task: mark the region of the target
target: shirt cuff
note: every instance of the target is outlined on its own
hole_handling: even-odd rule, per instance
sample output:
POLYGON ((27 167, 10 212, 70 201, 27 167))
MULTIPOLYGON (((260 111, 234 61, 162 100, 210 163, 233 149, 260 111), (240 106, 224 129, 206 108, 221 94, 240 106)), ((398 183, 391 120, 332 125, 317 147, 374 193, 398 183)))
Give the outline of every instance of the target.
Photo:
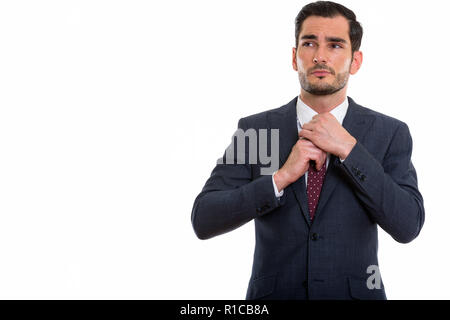
POLYGON ((276 173, 275 171, 272 175, 272 180, 275 194, 277 198, 279 198, 283 196, 284 192, 284 190, 282 190, 279 192, 274 180, 274 174, 276 173))

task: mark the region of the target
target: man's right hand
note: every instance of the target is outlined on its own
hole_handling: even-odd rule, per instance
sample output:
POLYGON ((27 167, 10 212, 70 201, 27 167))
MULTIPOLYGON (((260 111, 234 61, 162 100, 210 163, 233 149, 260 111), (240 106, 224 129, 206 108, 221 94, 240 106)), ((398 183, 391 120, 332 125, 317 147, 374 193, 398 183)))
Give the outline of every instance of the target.
POLYGON ((286 162, 281 169, 278 170, 274 175, 274 180, 279 192, 300 178, 308 171, 310 160, 314 160, 316 165, 316 169, 320 170, 325 162, 326 161, 327 153, 317 147, 309 140, 303 138, 298 140, 296 144, 294 145, 286 162))

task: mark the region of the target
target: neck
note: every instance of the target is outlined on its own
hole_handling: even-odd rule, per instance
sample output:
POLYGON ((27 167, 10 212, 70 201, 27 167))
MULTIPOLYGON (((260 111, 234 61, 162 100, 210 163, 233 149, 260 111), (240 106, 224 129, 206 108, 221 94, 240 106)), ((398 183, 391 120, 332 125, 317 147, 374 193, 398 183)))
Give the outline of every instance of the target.
POLYGON ((333 94, 322 96, 318 95, 314 95, 309 93, 302 89, 301 90, 300 98, 304 103, 310 107, 319 114, 325 113, 329 112, 338 106, 343 103, 346 98, 346 87, 333 94))

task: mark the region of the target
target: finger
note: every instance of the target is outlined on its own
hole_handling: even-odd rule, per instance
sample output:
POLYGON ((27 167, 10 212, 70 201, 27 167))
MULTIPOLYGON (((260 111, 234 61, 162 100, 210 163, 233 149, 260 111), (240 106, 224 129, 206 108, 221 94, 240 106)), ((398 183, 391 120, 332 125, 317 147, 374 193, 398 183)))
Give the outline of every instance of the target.
POLYGON ((316 170, 319 171, 320 171, 323 166, 324 162, 324 161, 322 158, 320 161, 316 161, 316 170))
POLYGON ((318 150, 320 150, 319 155, 321 165, 320 166, 319 170, 321 169, 324 164, 325 162, 326 164, 327 158, 327 152, 326 152, 321 149, 318 150))
POLYGON ((311 160, 312 162, 312 164, 316 170, 316 171, 320 171, 321 167, 322 168, 323 165, 324 164, 317 160, 311 160))
POLYGON ((331 119, 332 119, 337 122, 338 122, 337 118, 331 113, 329 113, 330 120, 331 119))
POLYGON ((302 126, 302 129, 306 129, 312 131, 314 128, 314 124, 310 122, 305 124, 302 126))
POLYGON ((326 161, 326 156, 325 158, 321 157, 320 165, 319 163, 317 169, 318 170, 320 170, 322 168, 326 161))
POLYGON ((298 143, 303 147, 301 148, 307 148, 314 147, 314 144, 308 139, 304 137, 299 137, 298 143))
POLYGON ((309 140, 311 140, 312 135, 312 131, 303 129, 299 132, 299 137, 303 137, 309 140))
POLYGON ((322 167, 323 165, 323 160, 320 156, 320 153, 316 152, 311 152, 310 155, 310 160, 313 160, 315 163, 315 167, 318 172, 322 167))
POLYGON ((308 142, 310 142, 306 145, 309 147, 310 147, 313 152, 321 153, 325 153, 326 155, 326 152, 322 149, 317 145, 316 145, 314 141, 310 140, 306 140, 305 143, 308 142))

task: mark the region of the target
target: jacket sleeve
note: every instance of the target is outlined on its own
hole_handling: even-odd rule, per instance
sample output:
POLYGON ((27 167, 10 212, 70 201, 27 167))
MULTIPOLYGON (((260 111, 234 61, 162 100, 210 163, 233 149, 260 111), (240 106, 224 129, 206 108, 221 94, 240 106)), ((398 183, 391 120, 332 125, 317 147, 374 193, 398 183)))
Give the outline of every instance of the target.
MULTIPOLYGON (((198 238, 203 239, 207 239, 233 230, 241 226, 255 218, 260 217, 272 211, 283 203, 275 195, 272 179, 271 175, 260 176, 255 179, 252 176, 252 164, 248 164, 246 160, 244 164, 237 164, 237 158, 235 155, 234 160, 234 164, 217 164, 199 195, 195 199, 191 215, 191 221, 195 232, 198 238)), ((241 119, 238 124, 238 128, 246 131, 247 127, 244 119, 241 119)), ((246 144, 245 151, 247 160, 248 150, 248 146, 246 144)))
POLYGON ((415 169, 411 161, 412 147, 412 139, 407 125, 401 122, 393 136, 382 164, 372 156, 364 146, 358 141, 354 148, 345 160, 340 165, 353 185, 356 194, 367 210, 372 219, 398 242, 403 243, 409 243, 418 236, 424 223, 425 214, 422 196, 418 189, 417 177, 415 169))

